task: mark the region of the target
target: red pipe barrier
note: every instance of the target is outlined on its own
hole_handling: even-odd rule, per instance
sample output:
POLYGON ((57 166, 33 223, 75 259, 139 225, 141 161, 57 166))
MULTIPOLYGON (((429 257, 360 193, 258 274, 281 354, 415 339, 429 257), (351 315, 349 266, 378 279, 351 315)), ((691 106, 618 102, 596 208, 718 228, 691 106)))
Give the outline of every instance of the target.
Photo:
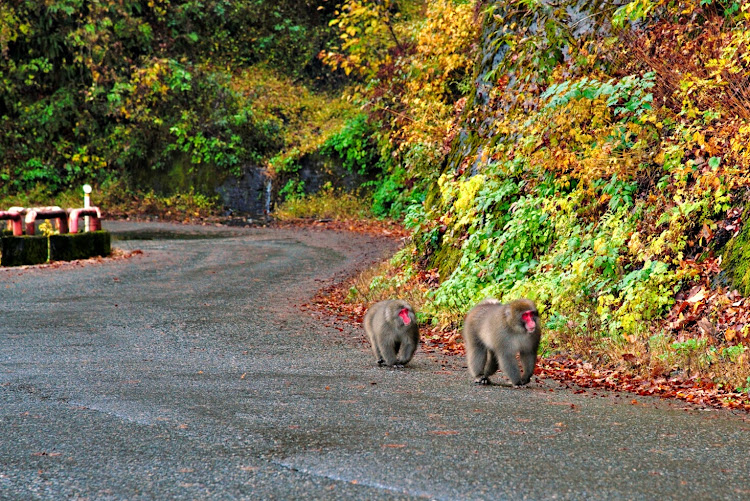
POLYGON ((28 210, 25 218, 26 228, 26 235, 35 235, 35 221, 38 219, 55 219, 57 223, 57 228, 61 234, 68 233, 68 220, 66 211, 58 207, 41 207, 28 210))
POLYGON ((101 229, 101 213, 98 207, 85 208, 69 209, 69 229, 70 233, 78 233, 78 222, 81 217, 87 216, 91 217, 89 225, 90 227, 90 231, 97 231, 101 229))
POLYGON ((7 211, 0 211, 0 220, 8 220, 9 225, 12 229, 14 236, 20 236, 23 234, 23 230, 22 223, 23 217, 21 213, 13 210, 7 211))

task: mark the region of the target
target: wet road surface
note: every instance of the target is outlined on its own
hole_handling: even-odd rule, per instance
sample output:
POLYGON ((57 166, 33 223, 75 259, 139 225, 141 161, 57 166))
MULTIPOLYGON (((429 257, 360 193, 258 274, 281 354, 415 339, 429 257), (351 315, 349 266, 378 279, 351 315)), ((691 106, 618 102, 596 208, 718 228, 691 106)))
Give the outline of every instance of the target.
POLYGON ((745 415, 719 411, 686 410, 685 405, 606 392, 576 394, 550 381, 536 381, 524 389, 473 386, 460 358, 441 360, 420 350, 406 370, 377 368, 359 330, 309 313, 304 307, 316 290, 393 250, 395 244, 356 234, 268 229, 243 229, 104 222, 119 239, 113 246, 144 251, 129 259, 56 267, 0 270, 0 499, 488 499, 750 499, 750 423, 745 415))

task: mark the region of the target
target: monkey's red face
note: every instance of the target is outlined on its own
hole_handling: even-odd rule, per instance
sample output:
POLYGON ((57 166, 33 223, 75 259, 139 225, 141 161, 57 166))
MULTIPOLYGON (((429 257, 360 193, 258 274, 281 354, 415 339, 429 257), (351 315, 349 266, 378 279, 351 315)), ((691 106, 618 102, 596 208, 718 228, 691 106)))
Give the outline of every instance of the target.
POLYGON ((399 313, 399 317, 403 320, 404 324, 404 325, 408 325, 412 322, 409 316, 409 310, 406 308, 402 308, 399 313))
POLYGON ((522 319, 524 323, 526 329, 529 333, 533 332, 536 328, 536 323, 534 319, 534 313, 531 309, 522 313, 522 319))

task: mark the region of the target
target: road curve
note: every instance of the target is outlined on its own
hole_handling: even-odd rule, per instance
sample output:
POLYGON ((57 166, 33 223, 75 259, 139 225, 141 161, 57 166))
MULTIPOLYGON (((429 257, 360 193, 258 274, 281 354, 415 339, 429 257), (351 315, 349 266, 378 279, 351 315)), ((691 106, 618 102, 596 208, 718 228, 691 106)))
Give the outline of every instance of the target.
POLYGON ((119 239, 113 245, 128 250, 141 249, 144 253, 128 259, 40 268, 0 269, 0 499, 432 499, 747 499, 750 495, 750 423, 745 416, 722 411, 693 411, 681 404, 604 392, 574 393, 546 380, 521 389, 473 386, 460 360, 442 361, 420 350, 407 369, 377 369, 359 331, 309 313, 302 307, 319 288, 392 251, 395 244, 364 235, 319 231, 224 228, 160 224, 104 222, 119 239))

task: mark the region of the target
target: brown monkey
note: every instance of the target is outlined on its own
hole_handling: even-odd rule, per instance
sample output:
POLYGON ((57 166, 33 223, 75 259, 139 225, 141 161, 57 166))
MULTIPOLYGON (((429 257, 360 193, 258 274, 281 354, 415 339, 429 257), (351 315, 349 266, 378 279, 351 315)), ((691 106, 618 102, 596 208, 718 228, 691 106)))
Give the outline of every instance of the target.
POLYGON ((477 384, 490 384, 489 377, 497 371, 499 365, 503 372, 515 386, 528 384, 534 370, 541 333, 538 311, 533 301, 526 299, 519 299, 503 305, 497 299, 489 298, 478 303, 467 315, 464 322, 463 336, 469 370, 477 384), (523 371, 521 376, 515 354, 519 354, 523 371))
POLYGON ((363 325, 370 343, 378 365, 395 366, 400 367, 406 364, 411 360, 419 342, 419 334, 414 310, 408 302, 401 300, 385 300, 372 305, 365 314, 363 325))

